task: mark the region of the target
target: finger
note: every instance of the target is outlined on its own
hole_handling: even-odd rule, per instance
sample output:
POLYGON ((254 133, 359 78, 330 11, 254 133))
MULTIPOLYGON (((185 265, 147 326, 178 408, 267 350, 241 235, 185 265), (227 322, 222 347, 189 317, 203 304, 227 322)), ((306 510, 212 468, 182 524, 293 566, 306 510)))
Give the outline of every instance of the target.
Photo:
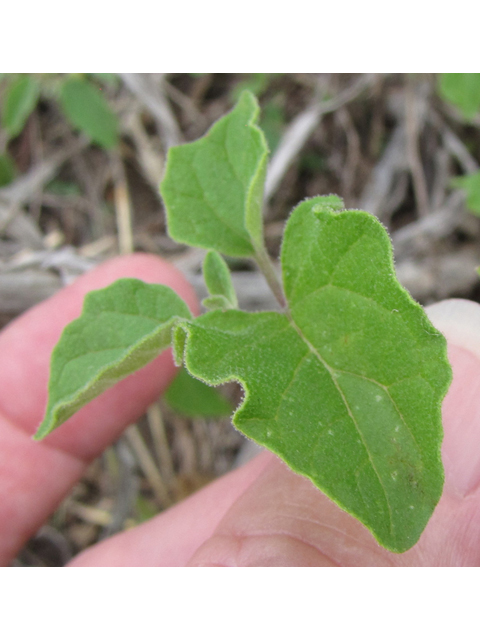
POLYGON ((432 322, 448 339, 450 361, 455 367, 455 374, 448 394, 442 407, 444 423, 446 424, 442 452, 446 478, 446 490, 455 495, 466 496, 475 491, 480 483, 480 340, 480 305, 472 301, 459 299, 443 301, 426 309, 432 322))
POLYGON ((170 352, 166 352, 141 371, 127 378, 85 407, 44 441, 37 443, 30 439, 42 419, 46 404, 50 354, 65 325, 80 314, 85 292, 106 286, 120 277, 136 277, 148 282, 162 283, 172 287, 196 311, 197 302, 190 286, 173 266, 157 257, 139 254, 114 259, 81 277, 71 286, 39 305, 10 325, 0 335, 0 351, 2 358, 0 377, 0 519, 2 525, 2 539, 0 543, 0 561, 6 562, 37 528, 84 472, 86 464, 119 436, 123 428, 139 417, 144 410, 164 389, 175 373, 170 352))

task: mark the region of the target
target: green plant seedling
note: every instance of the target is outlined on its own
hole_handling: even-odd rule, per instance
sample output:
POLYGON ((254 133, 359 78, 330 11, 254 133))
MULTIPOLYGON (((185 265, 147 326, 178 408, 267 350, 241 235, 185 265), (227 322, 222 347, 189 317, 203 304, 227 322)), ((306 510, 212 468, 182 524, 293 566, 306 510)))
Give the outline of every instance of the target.
POLYGON ((477 216, 480 216, 480 171, 467 175, 457 177, 451 180, 451 186, 464 190, 466 194, 466 204, 468 209, 477 216))
POLYGON ((216 308, 194 319, 177 295, 163 287, 126 280, 87 296, 82 316, 67 327, 53 353, 47 413, 36 438, 45 436, 90 399, 155 356, 172 342, 175 359, 195 378, 212 387, 233 380, 240 383, 246 396, 231 418, 240 432, 279 455, 294 471, 310 479, 325 494, 369 528, 379 543, 394 552, 404 552, 417 542, 439 500, 443 488, 441 404, 451 379, 445 340, 395 277, 391 244, 386 231, 376 218, 363 211, 345 210, 341 199, 333 195, 306 199, 295 208, 286 225, 281 253, 281 279, 264 248, 262 221, 262 199, 268 151, 264 135, 256 124, 259 110, 254 95, 244 91, 234 109, 215 124, 202 139, 170 150, 161 191, 166 207, 169 234, 179 242, 209 250, 203 267, 209 296, 204 303, 216 308), (251 313, 238 309, 227 265, 218 253, 255 259, 277 298, 280 311, 251 313))
POLYGON ((32 75, 21 75, 17 77, 14 77, 12 82, 7 87, 4 99, 2 118, 2 126, 6 131, 10 138, 13 138, 21 132, 29 116, 35 108, 38 100, 40 89, 38 82, 32 75))
POLYGON ((98 82, 114 87, 119 78, 113 74, 89 74, 93 77, 76 74, 65 75, 53 74, 34 75, 30 74, 5 74, 4 81, 6 85, 3 102, 1 123, 9 138, 14 138, 22 131, 28 118, 36 106, 40 96, 58 101, 60 109, 72 126, 85 134, 95 143, 106 149, 110 149, 119 143, 119 126, 117 117, 96 85, 98 82))
POLYGON ((480 110, 480 73, 445 73, 440 75, 439 82, 439 91, 442 98, 449 102, 459 109, 463 116, 468 120, 472 119, 480 110))
POLYGON ((15 163, 9 154, 5 153, 6 154, 0 154, 0 188, 12 182, 15 177, 16 173, 15 163))
POLYGON ((99 90, 91 82, 83 78, 70 77, 62 84, 60 92, 60 105, 65 115, 72 125, 87 134, 94 142, 107 149, 113 148, 118 143, 119 137, 117 119, 99 90))

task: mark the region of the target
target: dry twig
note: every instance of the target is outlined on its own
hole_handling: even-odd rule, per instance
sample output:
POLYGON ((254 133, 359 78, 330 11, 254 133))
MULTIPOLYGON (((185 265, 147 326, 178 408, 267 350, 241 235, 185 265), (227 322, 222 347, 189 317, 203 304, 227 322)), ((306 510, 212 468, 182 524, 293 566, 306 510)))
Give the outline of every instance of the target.
POLYGON ((423 127, 425 110, 426 112, 425 100, 414 87, 411 79, 407 77, 407 82, 405 100, 405 113, 407 148, 407 155, 411 172, 417 208, 419 215, 423 217, 427 215, 430 207, 429 202, 429 196, 422 161, 419 150, 419 138, 423 127))
POLYGON ((132 92, 149 111, 154 118, 160 135, 163 139, 165 151, 170 147, 181 144, 183 137, 171 108, 164 94, 162 85, 163 79, 163 74, 142 74, 124 73, 120 75, 127 86, 132 92))
POLYGON ((159 506, 168 507, 171 503, 171 499, 169 495, 168 489, 156 465, 154 460, 149 451, 136 425, 132 425, 125 433, 125 437, 132 448, 143 472, 148 480, 151 487, 154 493, 159 506))
POLYGON ((274 193, 282 178, 320 121, 323 115, 333 112, 347 104, 357 97, 367 88, 374 83, 374 74, 367 74, 362 76, 354 83, 348 87, 334 98, 321 102, 316 99, 313 103, 293 120, 287 128, 271 160, 267 175, 265 187, 265 198, 269 199, 274 193))
POLYGON ((114 172, 114 198, 117 227, 119 251, 122 254, 128 254, 133 252, 134 248, 132 225, 132 215, 129 195, 128 186, 122 161, 116 156, 113 162, 114 172))

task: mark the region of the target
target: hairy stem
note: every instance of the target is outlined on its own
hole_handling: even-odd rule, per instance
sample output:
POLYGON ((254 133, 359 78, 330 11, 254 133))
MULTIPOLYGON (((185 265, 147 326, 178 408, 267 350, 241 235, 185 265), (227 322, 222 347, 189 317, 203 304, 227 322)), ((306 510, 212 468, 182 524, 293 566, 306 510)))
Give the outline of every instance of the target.
POLYGON ((264 246, 260 246, 256 250, 254 258, 267 281, 270 288, 281 307, 286 307, 286 302, 281 282, 270 258, 264 246))

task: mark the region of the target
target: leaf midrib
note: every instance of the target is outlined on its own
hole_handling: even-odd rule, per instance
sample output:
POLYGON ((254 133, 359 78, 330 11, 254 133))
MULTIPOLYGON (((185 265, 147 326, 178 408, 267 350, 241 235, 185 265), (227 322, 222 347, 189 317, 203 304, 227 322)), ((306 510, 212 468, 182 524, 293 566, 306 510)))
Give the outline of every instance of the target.
MULTIPOLYGON (((226 220, 221 217, 218 212, 214 207, 207 199, 206 194, 202 186, 199 183, 199 187, 202 192, 203 198, 186 193, 176 188, 174 189, 177 194, 185 198, 189 198, 197 201, 206 205, 220 223, 230 231, 236 236, 244 242, 246 242, 246 238, 236 229, 229 224, 226 220)), ((193 167, 192 168, 198 181, 198 175, 193 167)))
MULTIPOLYGON (((196 149, 195 155, 189 163, 192 170, 196 178, 199 187, 203 195, 203 201, 218 220, 220 222, 235 235, 244 242, 249 242, 248 232, 246 233, 246 237, 236 228, 229 224, 229 218, 224 219, 211 202, 203 186, 195 164, 197 155, 200 149, 196 149)), ((243 189, 243 185, 234 172, 235 177, 240 184, 243 189)), ((200 198, 195 198, 194 196, 187 196, 198 200, 200 198)))
MULTIPOLYGON (((287 315, 290 324, 304 342, 309 349, 318 359, 330 375, 332 381, 337 390, 354 425, 365 449, 367 456, 374 471, 377 477, 384 494, 389 516, 390 532, 394 536, 394 527, 392 509, 387 492, 364 438, 363 434, 352 412, 349 404, 334 374, 334 370, 323 358, 317 350, 304 335, 289 313, 287 315)), ((403 417, 399 411, 399 414, 404 422, 403 417)))

